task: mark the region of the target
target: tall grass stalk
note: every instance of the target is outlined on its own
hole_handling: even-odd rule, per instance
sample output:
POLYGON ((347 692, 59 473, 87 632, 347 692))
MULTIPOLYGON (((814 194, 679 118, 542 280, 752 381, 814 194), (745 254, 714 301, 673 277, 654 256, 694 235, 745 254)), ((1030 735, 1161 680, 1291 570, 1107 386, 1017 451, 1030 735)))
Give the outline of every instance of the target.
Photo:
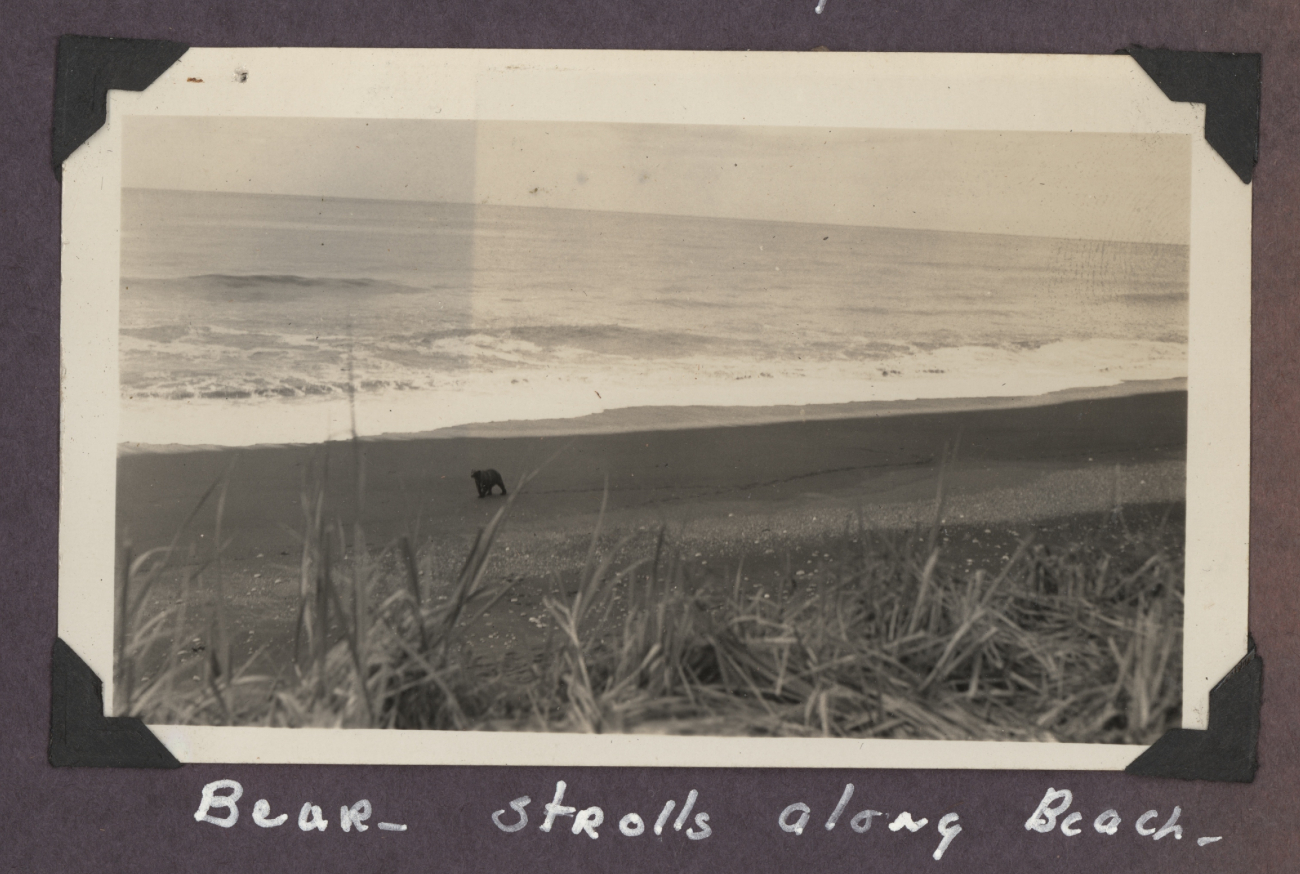
POLYGON ((119 709, 154 722, 449 729, 1026 740, 1147 743, 1179 722, 1183 559, 1165 518, 1138 525, 1132 515, 1108 535, 1049 545, 1031 531, 993 574, 956 566, 942 539, 944 486, 940 477, 932 526, 920 532, 871 532, 859 515, 847 518, 839 547, 810 575, 787 574, 775 585, 746 584, 743 557, 724 573, 707 573, 683 558, 683 537, 662 526, 650 547, 606 533, 606 495, 576 580, 552 577, 543 603, 547 629, 508 662, 474 655, 485 621, 513 584, 490 574, 491 559, 503 525, 531 476, 522 479, 475 538, 457 574, 438 579, 409 534, 379 549, 369 546, 359 517, 349 525, 327 517, 323 474, 304 488, 293 657, 288 665, 230 664, 231 629, 219 607, 207 640, 195 648, 184 638, 206 567, 220 564, 222 499, 217 500, 216 540, 207 554, 180 551, 181 531, 169 546, 136 554, 124 545, 119 590, 119 709), (180 579, 180 601, 149 614, 146 597, 167 569, 180 579), (162 666, 142 682, 139 665, 162 666))

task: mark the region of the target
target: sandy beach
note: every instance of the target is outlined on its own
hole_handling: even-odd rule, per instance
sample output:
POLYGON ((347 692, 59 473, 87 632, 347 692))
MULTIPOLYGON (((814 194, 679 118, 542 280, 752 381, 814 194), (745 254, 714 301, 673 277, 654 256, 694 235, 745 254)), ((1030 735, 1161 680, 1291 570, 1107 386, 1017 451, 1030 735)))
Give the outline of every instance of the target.
MULTIPOLYGON (((841 526, 845 513, 861 509, 869 523, 889 527, 910 526, 934 500, 937 469, 946 444, 961 443, 947 483, 951 521, 1016 520, 1107 508, 1114 504, 1182 499, 1186 425, 1186 392, 1166 391, 1039 404, 712 427, 520 436, 483 426, 475 436, 440 436, 317 445, 122 453, 118 465, 118 536, 140 546, 166 544, 209 486, 230 470, 222 528, 230 542, 224 557, 236 561, 293 550, 303 518, 302 497, 308 478, 327 477, 327 513, 350 524, 358 515, 354 461, 359 453, 365 473, 360 518, 372 542, 381 543, 407 533, 418 519, 422 536, 470 538, 498 508, 500 499, 478 499, 469 471, 495 467, 512 487, 526 473, 542 468, 515 504, 509 530, 532 533, 589 531, 608 482, 609 520, 615 527, 664 523, 733 528, 811 526, 818 507, 825 521, 841 526)), ((195 520, 196 531, 214 529, 213 501, 195 520)))
MULTIPOLYGON (((574 575, 585 561, 608 482, 602 549, 626 537, 625 560, 651 554, 658 530, 666 526, 675 549, 700 574, 731 578, 742 567, 745 586, 769 585, 814 571, 859 518, 869 531, 898 531, 931 526, 943 448, 960 440, 957 459, 946 468, 943 546, 949 561, 997 569, 1031 527, 1041 532, 1040 541, 1066 543, 1105 524, 1117 506, 1140 506, 1146 514, 1181 505, 1185 488, 1186 393, 1176 390, 1035 404, 858 416, 732 426, 557 435, 509 436, 442 436, 305 446, 124 453, 119 457, 118 537, 138 551, 169 542, 206 490, 230 471, 221 526, 223 584, 238 633, 234 655, 244 659, 260 648, 273 665, 288 657, 296 606, 304 487, 325 474, 327 515, 349 527, 358 514, 353 462, 358 452, 365 472, 360 517, 370 550, 380 550, 403 535, 411 537, 432 580, 453 580, 478 531, 505 502, 500 497, 479 499, 469 472, 489 465, 501 471, 512 488, 521 475, 546 464, 518 497, 494 546, 490 578, 515 582, 511 595, 484 618, 477 650, 504 654, 537 636, 546 616, 542 598, 574 575)), ((182 541, 196 543, 196 558, 208 557, 216 528, 215 499, 208 500, 182 541)), ((180 596, 178 575, 161 579, 152 596, 160 608, 180 596)))

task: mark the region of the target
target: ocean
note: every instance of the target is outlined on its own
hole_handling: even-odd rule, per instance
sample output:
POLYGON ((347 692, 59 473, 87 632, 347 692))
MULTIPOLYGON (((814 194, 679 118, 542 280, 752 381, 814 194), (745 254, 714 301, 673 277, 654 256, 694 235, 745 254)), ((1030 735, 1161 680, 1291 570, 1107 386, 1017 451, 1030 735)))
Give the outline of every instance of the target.
POLYGON ((318 442, 350 435, 411 434, 475 423, 567 418, 626 408, 790 406, 945 398, 1024 397, 1067 389, 1187 376, 1187 249, 1183 246, 500 206, 127 189, 123 191, 120 330, 121 443, 132 444, 235 445, 318 442))

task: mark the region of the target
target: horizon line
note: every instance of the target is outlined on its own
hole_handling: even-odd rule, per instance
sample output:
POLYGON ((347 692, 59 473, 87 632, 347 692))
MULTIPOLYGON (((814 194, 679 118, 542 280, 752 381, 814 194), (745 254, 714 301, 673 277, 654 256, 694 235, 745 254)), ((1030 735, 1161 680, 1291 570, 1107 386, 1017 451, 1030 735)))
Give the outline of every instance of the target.
POLYGON ((350 201, 376 203, 414 203, 418 204, 481 207, 578 213, 602 213, 623 215, 755 223, 801 225, 812 227, 832 227, 895 231, 911 231, 969 236, 1112 243, 1175 248, 1189 250, 1191 242, 1178 243, 1103 237, 1068 237, 1024 233, 957 230, 887 225, 846 224, 839 222, 815 222, 790 219, 780 221, 762 218, 745 218, 729 216, 704 216, 685 213, 666 213, 608 209, 588 209, 572 207, 537 206, 452 200, 426 200, 417 198, 357 197, 277 192, 178 188, 122 185, 121 191, 137 191, 307 199, 323 201, 350 201))

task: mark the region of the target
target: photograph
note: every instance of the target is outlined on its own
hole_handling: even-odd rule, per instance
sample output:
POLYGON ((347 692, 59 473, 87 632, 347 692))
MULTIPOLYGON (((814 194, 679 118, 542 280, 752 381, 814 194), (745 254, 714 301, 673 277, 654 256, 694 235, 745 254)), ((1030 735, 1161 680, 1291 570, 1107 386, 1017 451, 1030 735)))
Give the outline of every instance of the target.
POLYGON ((997 129, 662 118, 326 116, 234 111, 126 113, 115 120, 118 222, 114 326, 113 617, 110 712, 160 726, 230 729, 415 730, 507 739, 531 734, 1146 746, 1184 723, 1185 573, 1189 563, 1189 356, 1197 137, 1184 131, 997 129))

